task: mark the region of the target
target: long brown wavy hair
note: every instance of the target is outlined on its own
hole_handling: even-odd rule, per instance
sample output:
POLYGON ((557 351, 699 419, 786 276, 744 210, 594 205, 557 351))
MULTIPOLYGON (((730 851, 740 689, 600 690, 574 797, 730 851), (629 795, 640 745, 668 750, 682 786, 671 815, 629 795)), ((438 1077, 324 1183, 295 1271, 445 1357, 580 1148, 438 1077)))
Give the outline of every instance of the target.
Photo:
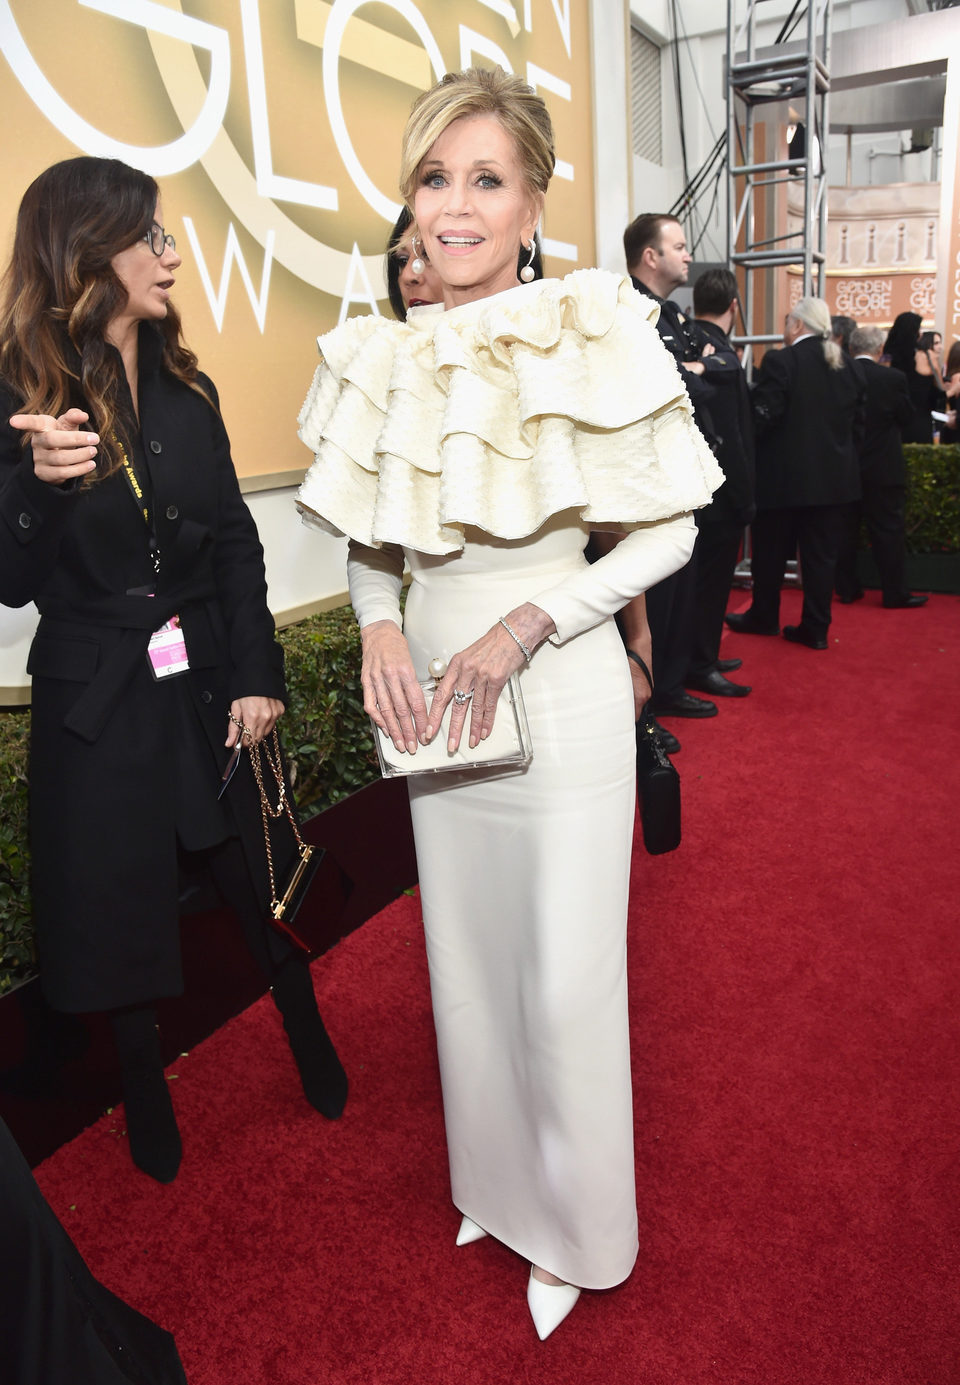
MULTIPOLYGON (((26 191, 19 208, 12 257, 0 284, 0 374, 21 400, 21 412, 58 416, 71 406, 81 406, 90 414, 90 425, 100 436, 96 471, 84 480, 97 481, 114 472, 122 462, 116 437, 125 431, 117 410, 124 368, 105 338, 110 323, 126 306, 127 290, 112 268, 111 260, 146 234, 153 223, 158 194, 157 183, 148 175, 114 159, 79 157, 57 163, 40 174, 26 191)), ((180 315, 170 303, 164 320, 155 323, 163 337, 162 367, 197 391, 197 357, 182 343, 180 315)))

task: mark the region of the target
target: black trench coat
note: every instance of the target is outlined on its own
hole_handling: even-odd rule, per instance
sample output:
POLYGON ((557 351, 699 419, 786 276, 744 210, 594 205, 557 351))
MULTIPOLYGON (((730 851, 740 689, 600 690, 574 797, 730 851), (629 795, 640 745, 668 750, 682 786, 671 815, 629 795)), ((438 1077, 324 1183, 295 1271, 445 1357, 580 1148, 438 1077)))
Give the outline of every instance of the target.
MULTIPOLYGON (((43 989, 51 1005, 69 1011, 101 1010, 180 993, 177 840, 197 849, 238 834, 262 903, 268 895, 259 800, 246 754, 223 800, 216 805, 230 703, 243 695, 285 699, 283 656, 267 605, 262 546, 238 485, 223 424, 212 403, 160 368, 161 338, 154 327, 140 324, 138 470, 146 473, 160 554, 160 577, 154 577, 147 526, 122 471, 89 487, 59 487, 37 479, 30 450, 6 421, 20 406, 7 390, 0 395, 0 602, 18 607, 33 599, 42 615, 27 664, 34 682, 29 794, 33 897, 43 989), (191 669, 167 682, 155 682, 145 654, 150 633, 178 613, 191 669), (130 595, 156 581, 156 595, 130 595)), ((215 388, 203 375, 198 382, 215 405, 215 388)))

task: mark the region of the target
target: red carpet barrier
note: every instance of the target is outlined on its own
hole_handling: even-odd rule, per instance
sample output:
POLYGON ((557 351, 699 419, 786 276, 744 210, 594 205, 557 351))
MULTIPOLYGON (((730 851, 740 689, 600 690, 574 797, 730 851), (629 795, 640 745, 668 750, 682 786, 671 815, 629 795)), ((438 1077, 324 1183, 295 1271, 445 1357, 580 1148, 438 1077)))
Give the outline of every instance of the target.
MULTIPOLYGON (((957 1287, 960 1241, 960 987, 958 983, 960 599, 941 595, 920 611, 882 611, 875 597, 838 611, 825 654, 770 639, 729 636, 722 654, 742 654, 753 694, 706 723, 671 722, 683 741, 684 845, 671 857, 635 856, 631 967, 641 1257, 632 1279, 617 1291, 584 1295, 572 1316, 545 1344, 538 1343, 524 1305, 525 1266, 492 1240, 456 1249, 457 1214, 450 1205, 417 897, 400 899, 314 965, 321 1005, 353 1083, 344 1119, 330 1126, 304 1104, 273 1006, 261 999, 169 1070, 185 1142, 181 1175, 168 1188, 152 1183, 129 1163, 121 1107, 39 1167, 38 1181, 97 1276, 175 1334, 191 1385, 420 1385, 956 1385, 960 1375, 957 1287)), ((784 620, 797 619, 799 595, 786 594, 784 620)))

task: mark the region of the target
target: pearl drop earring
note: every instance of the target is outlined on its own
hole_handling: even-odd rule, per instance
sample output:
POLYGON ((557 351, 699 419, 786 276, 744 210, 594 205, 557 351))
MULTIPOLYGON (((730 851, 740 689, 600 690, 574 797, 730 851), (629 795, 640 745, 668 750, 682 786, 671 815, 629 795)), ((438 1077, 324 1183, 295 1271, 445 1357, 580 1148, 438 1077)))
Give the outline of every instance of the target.
POLYGON ((417 246, 419 237, 415 235, 412 240, 411 244, 414 251, 415 258, 411 262, 410 266, 412 273, 418 276, 423 274, 425 267, 425 263, 421 256, 417 246))
POLYGON ((519 278, 525 283, 531 283, 535 278, 535 271, 532 263, 536 253, 536 244, 535 239, 532 239, 529 248, 529 258, 527 263, 520 271, 519 278))

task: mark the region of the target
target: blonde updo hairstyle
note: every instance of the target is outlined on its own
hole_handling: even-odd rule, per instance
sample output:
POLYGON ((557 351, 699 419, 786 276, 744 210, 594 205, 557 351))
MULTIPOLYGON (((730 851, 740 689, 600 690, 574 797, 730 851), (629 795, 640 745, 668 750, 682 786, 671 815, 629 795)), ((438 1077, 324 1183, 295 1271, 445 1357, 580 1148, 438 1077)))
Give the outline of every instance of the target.
POLYGON ((842 368, 843 362, 843 354, 839 345, 831 340, 832 332, 831 318, 828 304, 822 299, 815 297, 807 297, 799 300, 795 306, 790 310, 789 317, 807 331, 821 338, 826 362, 829 368, 835 370, 842 368))
POLYGON ((521 78, 500 68, 486 69, 476 67, 444 75, 443 79, 415 101, 403 135, 400 174, 400 192, 412 214, 419 170, 434 143, 454 121, 466 117, 493 115, 513 139, 526 184, 532 193, 541 197, 545 194, 555 166, 554 139, 551 121, 544 102, 521 78))

